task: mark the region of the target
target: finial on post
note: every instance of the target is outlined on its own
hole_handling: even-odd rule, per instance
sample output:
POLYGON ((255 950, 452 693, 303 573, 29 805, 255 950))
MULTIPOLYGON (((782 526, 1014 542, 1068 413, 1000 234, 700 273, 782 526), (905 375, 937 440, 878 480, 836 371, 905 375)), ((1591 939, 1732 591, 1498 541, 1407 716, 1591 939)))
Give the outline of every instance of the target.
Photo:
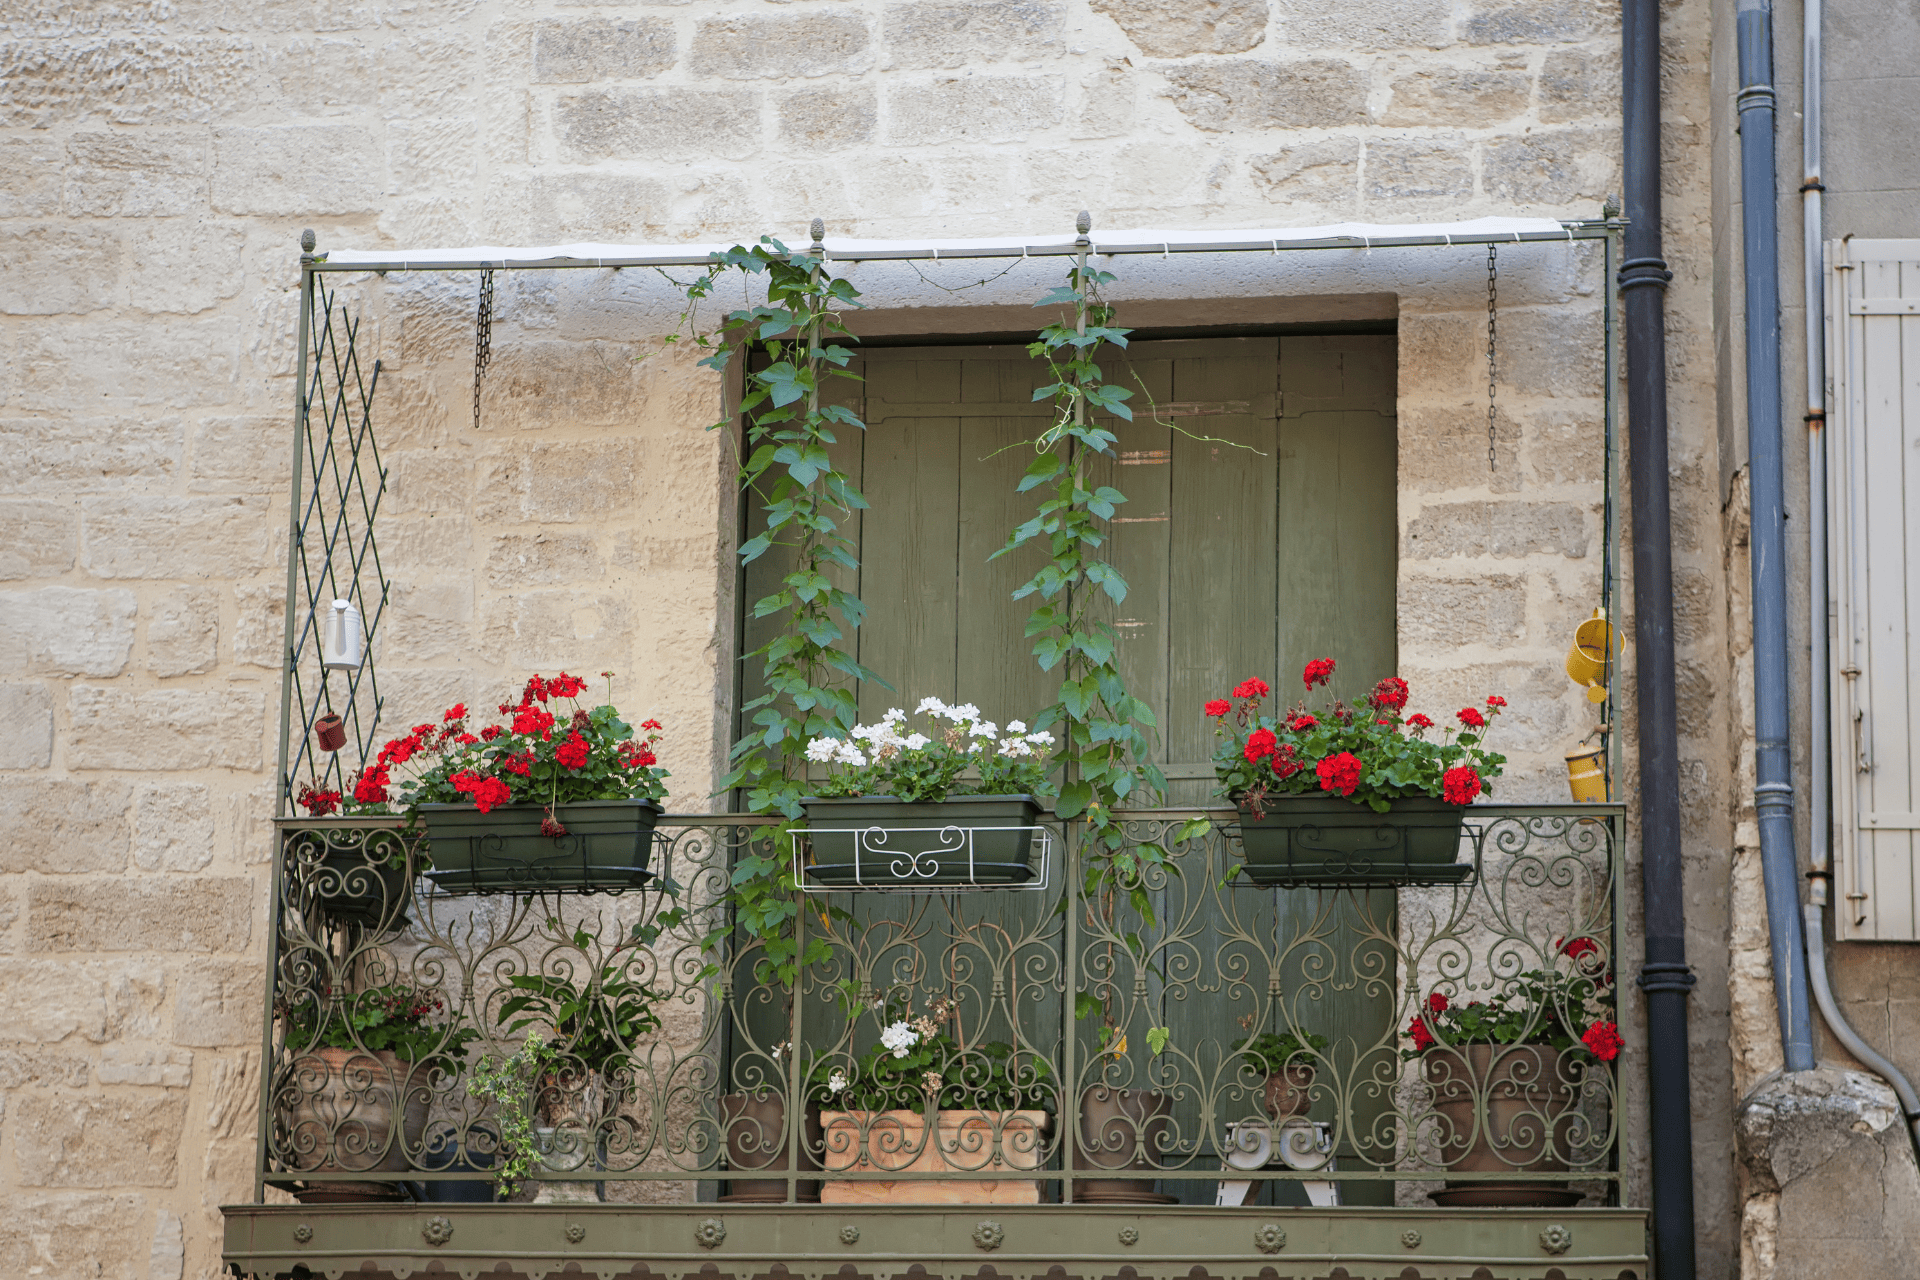
POLYGON ((315 232, 310 228, 303 230, 300 237, 300 243, 303 253, 311 253, 315 250, 317 243, 315 232))
POLYGON ((811 220, 810 231, 813 251, 817 253, 824 250, 824 235, 825 225, 823 219, 817 217, 811 220))
POLYGON ((1076 221, 1076 231, 1080 236, 1085 237, 1090 233, 1092 223, 1090 212, 1083 210, 1078 215, 1076 221))
POLYGON ((1603 220, 1610 220, 1620 216, 1621 208, 1619 197, 1613 193, 1608 193, 1604 200, 1602 211, 1603 220))

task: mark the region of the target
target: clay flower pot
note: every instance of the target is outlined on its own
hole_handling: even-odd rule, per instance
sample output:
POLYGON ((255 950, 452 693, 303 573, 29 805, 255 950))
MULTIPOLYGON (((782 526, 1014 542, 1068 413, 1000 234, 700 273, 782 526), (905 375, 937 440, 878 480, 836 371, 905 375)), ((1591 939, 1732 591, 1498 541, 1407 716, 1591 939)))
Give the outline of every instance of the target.
MULTIPOLYGON (((768 1090, 756 1093, 732 1093, 720 1096, 719 1108, 725 1139, 728 1169, 733 1172, 785 1173, 790 1166, 785 1124, 785 1098, 768 1090)), ((719 1200, 730 1203, 785 1203, 788 1183, 782 1178, 743 1178, 736 1176, 730 1180, 730 1192, 719 1200)), ((823 1143, 819 1112, 809 1109, 801 1138, 800 1167, 804 1170, 818 1169, 816 1153, 823 1143)), ((820 1185, 816 1180, 798 1183, 797 1201, 816 1204, 820 1199, 820 1185)))
MULTIPOLYGON (((1045 1135, 1051 1119, 1043 1109, 994 1111, 958 1109, 925 1115, 907 1110, 867 1111, 822 1111, 824 1168, 829 1171, 926 1173, 1041 1169, 1048 1155, 1045 1135)), ((1021 1179, 942 1179, 887 1181, 827 1181, 820 1196, 822 1204, 988 1204, 1039 1204, 1040 1181, 1021 1179)))
POLYGON ((1072 1196, 1076 1202, 1153 1204, 1172 1203, 1176 1197, 1154 1192, 1152 1172, 1158 1168, 1158 1154, 1170 1137, 1172 1099, 1162 1092, 1094 1085, 1082 1091, 1080 1145, 1075 1162, 1078 1169, 1147 1171, 1147 1177, 1074 1179, 1072 1196))
MULTIPOLYGON (((1507 1045, 1474 1044, 1455 1048, 1433 1048, 1422 1057, 1422 1072, 1432 1093, 1432 1108, 1443 1124, 1434 1137, 1438 1158, 1452 1172, 1525 1174, 1565 1172, 1579 1117, 1573 1110, 1578 1080, 1563 1075, 1559 1053, 1550 1046, 1535 1044, 1507 1045)), ((1435 1204, 1455 1206, 1552 1207, 1576 1204, 1582 1195, 1561 1183, 1517 1179, 1451 1180, 1445 1190, 1429 1193, 1435 1204)))
POLYGON ((394 1199, 401 1195, 400 1177, 409 1170, 408 1152, 420 1150, 427 1122, 430 1097, 426 1070, 413 1067, 385 1049, 369 1053, 356 1049, 318 1048, 298 1052, 277 1091, 283 1136, 278 1143, 288 1171, 306 1178, 305 1187, 295 1193, 303 1203, 323 1203, 394 1199), (392 1174, 388 1181, 343 1181, 322 1180, 327 1173, 392 1174), (404 1094, 403 1106, 395 1103, 404 1094))
POLYGON ((329 753, 336 752, 345 745, 347 738, 346 728, 342 719, 338 714, 329 713, 318 718, 314 723, 314 732, 317 744, 321 751, 329 753))
POLYGON ((1313 1066, 1296 1064, 1285 1067, 1282 1071, 1270 1074, 1266 1077, 1262 1099, 1263 1109, 1272 1120, 1281 1121, 1305 1114, 1311 1106, 1310 1094, 1315 1075, 1313 1066))

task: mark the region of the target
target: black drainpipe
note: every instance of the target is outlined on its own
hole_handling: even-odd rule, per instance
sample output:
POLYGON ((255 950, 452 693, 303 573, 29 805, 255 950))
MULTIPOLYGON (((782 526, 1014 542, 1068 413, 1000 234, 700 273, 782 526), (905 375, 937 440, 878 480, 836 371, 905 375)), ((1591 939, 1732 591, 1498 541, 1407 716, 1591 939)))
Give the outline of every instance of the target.
POLYGON ((1694 1280, 1695 1260, 1687 997, 1695 979, 1686 961, 1675 685, 1664 300, 1671 274, 1662 257, 1661 200, 1659 0, 1622 0, 1626 253, 1618 278, 1624 301, 1627 374, 1629 497, 1631 507, 1641 851, 1645 926, 1645 962, 1638 979, 1647 1005, 1654 1272, 1661 1280, 1694 1280))

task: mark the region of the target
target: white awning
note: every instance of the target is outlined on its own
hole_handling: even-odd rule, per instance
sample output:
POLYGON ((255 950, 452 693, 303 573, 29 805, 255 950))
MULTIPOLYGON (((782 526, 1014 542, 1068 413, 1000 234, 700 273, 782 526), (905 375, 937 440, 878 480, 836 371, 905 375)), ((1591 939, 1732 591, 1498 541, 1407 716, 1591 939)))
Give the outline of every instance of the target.
MULTIPOLYGON (((1314 227, 1207 230, 1146 228, 1091 232, 1092 251, 1098 255, 1281 251, 1285 250, 1506 243, 1598 238, 1623 223, 1510 217, 1486 217, 1464 222, 1421 224, 1337 224, 1314 227)), ((578 243, 546 246, 486 246, 408 250, 332 250, 316 258, 321 270, 372 270, 658 266, 702 265, 735 245, 727 243, 660 245, 578 243)), ((827 259, 842 261, 1063 256, 1076 252, 1078 237, 1068 234, 981 238, 886 240, 828 237, 823 241, 827 259)), ((806 249, 802 238, 783 241, 789 249, 806 249)))

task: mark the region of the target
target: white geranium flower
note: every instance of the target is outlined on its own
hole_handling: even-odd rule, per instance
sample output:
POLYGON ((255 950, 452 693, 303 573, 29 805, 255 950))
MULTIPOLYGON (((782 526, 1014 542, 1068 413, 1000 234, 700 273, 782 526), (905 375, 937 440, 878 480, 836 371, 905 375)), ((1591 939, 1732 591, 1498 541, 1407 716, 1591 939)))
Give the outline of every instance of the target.
POLYGON ((930 744, 931 739, 919 733, 915 732, 906 736, 902 741, 907 750, 918 750, 930 744))
POLYGON ((1029 743, 1039 746, 1051 746, 1055 741, 1054 735, 1047 731, 1043 730, 1026 735, 1026 739, 1029 743))
POLYGON ((1033 749, 1024 738, 1015 737, 1001 740, 998 746, 1000 754, 1015 759, 1023 759, 1033 754, 1033 749))
POLYGON ((841 745, 839 740, 822 736, 811 741, 806 748, 805 753, 808 760, 817 763, 827 763, 833 760, 841 745))
POLYGON ((837 762, 857 767, 865 767, 868 762, 867 756, 852 742, 844 742, 839 745, 834 757, 837 762))
POLYGON ((1016 719, 1008 722, 1006 728, 1009 733, 1014 734, 1025 734, 1027 727, 1025 722, 1016 719))
POLYGON ((997 733, 999 728, 991 722, 981 721, 973 724, 969 731, 973 737, 993 738, 997 733))
POLYGON ((880 1037, 882 1045, 891 1051, 893 1057, 897 1059, 904 1058, 908 1052, 919 1040, 919 1034, 905 1021, 896 1021, 883 1030, 880 1037))
POLYGON ((970 703, 957 706, 943 708, 941 713, 956 724, 964 724, 976 721, 982 718, 976 705, 970 703))
POLYGON ((848 1079, 842 1071, 836 1069, 830 1073, 827 1085, 829 1092, 837 1095, 845 1090, 849 1083, 848 1079))
POLYGON ((894 724, 904 722, 908 714, 903 710, 896 707, 887 711, 882 719, 884 724, 894 724))
POLYGON ((947 715, 950 710, 941 700, 933 696, 928 696, 921 701, 916 710, 917 714, 933 713, 937 715, 947 715))

